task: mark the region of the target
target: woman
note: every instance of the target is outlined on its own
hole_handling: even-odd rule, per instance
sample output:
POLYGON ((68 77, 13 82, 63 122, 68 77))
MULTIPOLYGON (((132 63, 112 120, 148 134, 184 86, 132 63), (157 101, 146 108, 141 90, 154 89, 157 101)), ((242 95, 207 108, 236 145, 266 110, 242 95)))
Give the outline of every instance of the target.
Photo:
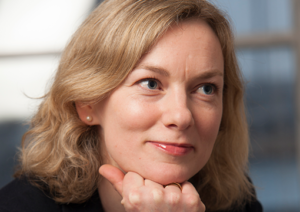
POLYGON ((64 52, 53 84, 32 121, 30 130, 24 135, 20 157, 21 165, 15 180, 1 191, 0 209, 6 211, 116 211, 262 211, 261 207, 255 196, 253 187, 247 176, 248 138, 243 101, 243 87, 235 55, 231 31, 227 21, 219 10, 204 0, 177 0, 159 1, 110 0, 104 2, 91 14, 74 35, 64 52))

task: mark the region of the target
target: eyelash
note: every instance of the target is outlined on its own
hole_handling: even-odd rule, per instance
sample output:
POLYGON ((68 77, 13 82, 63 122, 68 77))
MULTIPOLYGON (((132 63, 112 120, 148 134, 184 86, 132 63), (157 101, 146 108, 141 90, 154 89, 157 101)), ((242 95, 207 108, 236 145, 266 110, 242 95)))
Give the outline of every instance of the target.
POLYGON ((141 81, 152 80, 159 82, 159 81, 154 75, 153 77, 149 77, 141 80, 141 81))
POLYGON ((196 87, 198 88, 196 90, 203 86, 208 85, 213 87, 213 93, 218 93, 219 89, 219 88, 216 84, 212 83, 206 83, 202 84, 196 87))
POLYGON ((159 87, 160 83, 161 84, 159 80, 155 77, 153 76, 154 77, 149 77, 142 79, 137 82, 137 84, 139 84, 143 82, 152 80, 157 82, 159 87))
MULTIPOLYGON (((210 83, 206 83, 198 85, 196 88, 196 90, 203 86, 208 85, 212 86, 213 88, 213 94, 216 93, 218 93, 219 89, 219 87, 215 84, 211 82, 210 83)), ((136 83, 139 84, 142 82, 150 80, 156 81, 158 83, 158 87, 161 84, 159 80, 154 76, 150 77, 148 77, 140 80, 136 83)))

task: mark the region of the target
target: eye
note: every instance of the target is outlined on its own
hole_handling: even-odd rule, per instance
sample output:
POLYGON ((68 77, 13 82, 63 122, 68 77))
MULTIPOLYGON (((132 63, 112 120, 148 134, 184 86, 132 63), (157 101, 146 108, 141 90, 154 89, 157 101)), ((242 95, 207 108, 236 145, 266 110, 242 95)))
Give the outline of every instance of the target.
POLYGON ((153 90, 158 88, 158 82, 154 79, 145 79, 141 81, 140 84, 141 86, 148 89, 153 90))
POLYGON ((215 86, 211 84, 207 84, 200 86, 197 90, 197 91, 206 95, 210 95, 214 93, 215 92, 216 86, 215 86))

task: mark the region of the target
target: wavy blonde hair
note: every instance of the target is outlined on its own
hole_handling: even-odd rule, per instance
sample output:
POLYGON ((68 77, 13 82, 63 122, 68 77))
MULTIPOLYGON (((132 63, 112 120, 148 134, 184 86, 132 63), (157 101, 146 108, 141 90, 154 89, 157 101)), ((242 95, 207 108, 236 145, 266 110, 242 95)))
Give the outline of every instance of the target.
POLYGON ((157 41, 171 25, 193 18, 206 21, 217 35, 221 44, 224 60, 224 69, 223 114, 220 130, 211 157, 203 169, 191 179, 207 209, 211 211, 219 210, 241 205, 250 199, 252 187, 247 178, 248 142, 248 134, 243 101, 243 85, 234 50, 233 37, 229 24, 223 13, 210 3, 204 0, 110 0, 104 2, 97 8, 90 15, 77 31, 63 53, 53 84, 32 120, 30 129, 23 137, 20 155, 21 166, 15 176, 25 175, 40 182, 44 182, 54 200, 61 203, 78 203, 86 201, 96 191, 99 178, 98 169, 102 163, 100 152, 100 140, 97 127, 85 125, 79 118, 75 106, 76 101, 88 104, 94 104, 104 99, 125 79, 141 58, 157 41))

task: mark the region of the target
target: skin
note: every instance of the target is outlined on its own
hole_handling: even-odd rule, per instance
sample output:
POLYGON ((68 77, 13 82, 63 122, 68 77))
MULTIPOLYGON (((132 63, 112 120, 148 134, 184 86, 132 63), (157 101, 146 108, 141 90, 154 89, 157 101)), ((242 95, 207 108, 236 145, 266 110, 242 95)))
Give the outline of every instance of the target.
POLYGON ((211 154, 218 133, 222 115, 222 100, 224 65, 221 48, 218 38, 208 24, 203 21, 195 20, 190 20, 171 27, 148 53, 144 56, 122 84, 105 100, 95 105, 80 106, 77 102, 76 107, 81 120, 90 125, 99 125, 103 143, 101 152, 107 165, 103 165, 99 171, 103 178, 99 184, 99 192, 105 211, 205 211, 205 207, 195 189, 187 180, 200 171, 207 162, 211 154), (182 183, 182 191, 176 185, 163 186, 173 182, 182 183), (92 116, 92 121, 86 121, 86 116, 92 116))

